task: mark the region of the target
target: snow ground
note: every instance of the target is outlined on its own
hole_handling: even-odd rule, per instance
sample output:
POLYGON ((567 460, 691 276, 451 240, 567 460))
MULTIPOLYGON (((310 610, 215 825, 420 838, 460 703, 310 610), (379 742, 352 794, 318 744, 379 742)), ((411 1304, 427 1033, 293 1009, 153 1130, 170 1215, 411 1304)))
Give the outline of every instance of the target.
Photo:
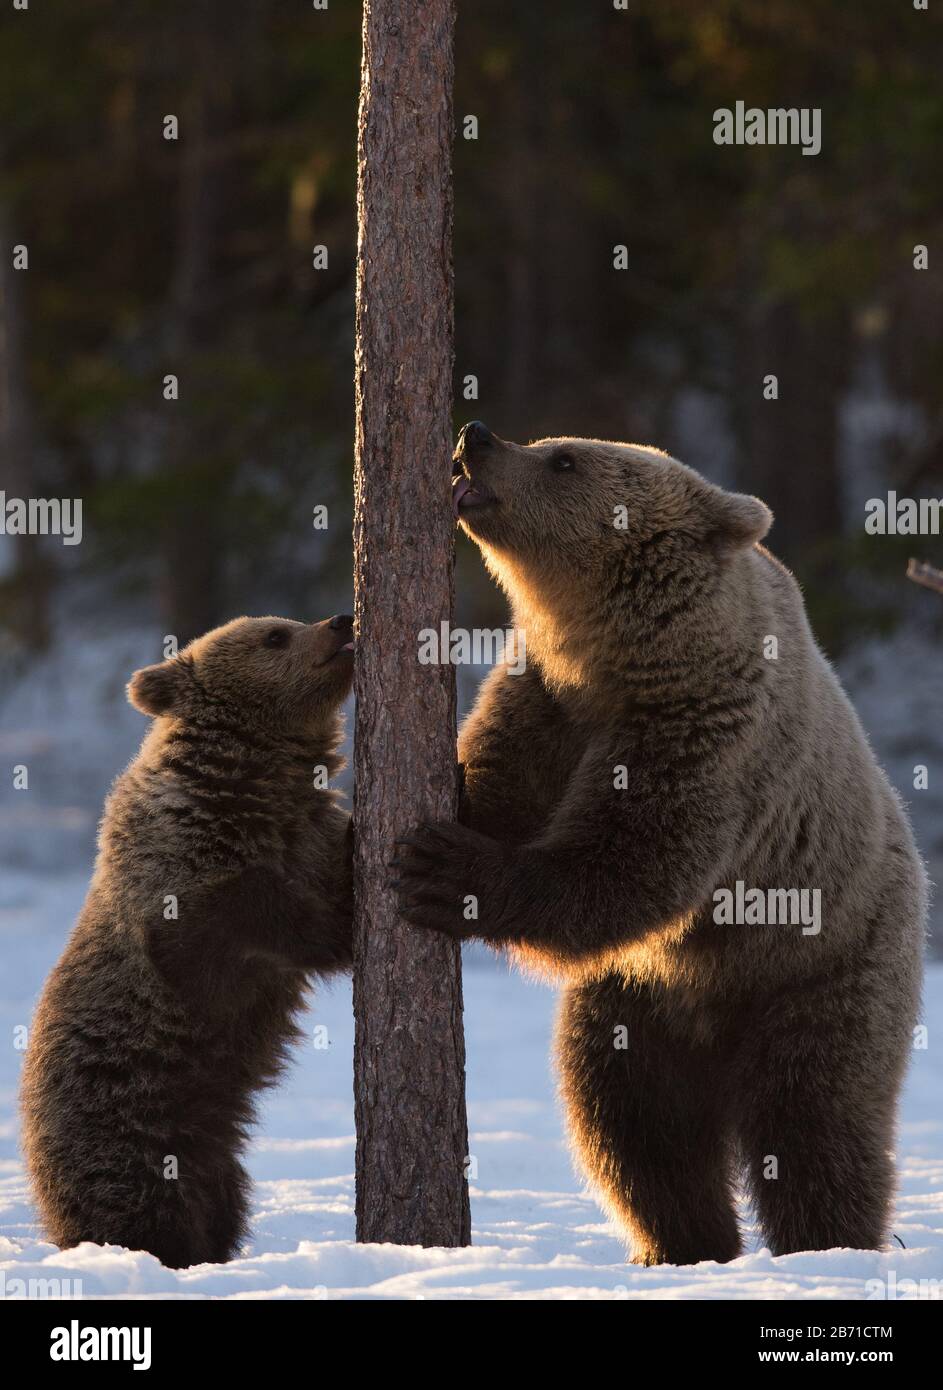
MULTIPOLYGON (((472 1184, 473 1247, 458 1251, 355 1245, 353 1205, 352 1022, 349 986, 318 989, 307 1023, 308 1038, 326 1026, 329 1047, 302 1047, 286 1083, 267 1096, 249 1163, 255 1183, 253 1234, 242 1259, 175 1273, 162 1267, 151 1255, 89 1245, 62 1254, 39 1237, 17 1151, 16 1089, 21 1054, 10 1041, 29 1016, 45 975, 57 956, 86 889, 85 873, 50 877, 21 871, 4 874, 0 897, 0 957, 8 981, 0 999, 0 1028, 8 1041, 0 1062, 0 1293, 16 1294, 12 1279, 80 1280, 84 1297, 269 1299, 274 1298, 466 1299, 862 1299, 886 1297, 943 1297, 943 1067, 931 1025, 929 1050, 914 1052, 898 1146, 900 1186, 894 1229, 907 1248, 882 1253, 841 1250, 773 1258, 758 1246, 749 1211, 743 1208, 749 1253, 729 1265, 626 1267, 620 1242, 570 1166, 548 1063, 554 992, 523 979, 484 953, 467 952, 465 980, 470 1147, 478 1168, 472 1184)), ((943 964, 934 964, 927 977, 925 1019, 943 1019, 943 964)))

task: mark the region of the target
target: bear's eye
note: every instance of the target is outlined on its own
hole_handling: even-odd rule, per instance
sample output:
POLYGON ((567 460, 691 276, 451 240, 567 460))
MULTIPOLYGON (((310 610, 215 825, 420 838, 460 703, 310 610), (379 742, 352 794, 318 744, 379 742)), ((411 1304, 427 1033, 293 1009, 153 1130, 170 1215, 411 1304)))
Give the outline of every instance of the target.
POLYGON ((289 629, 282 627, 270 629, 265 636, 264 641, 264 645, 269 648, 286 648, 291 639, 291 633, 289 629))
POLYGON ((575 467, 575 462, 571 454, 561 453, 554 456, 551 462, 551 465, 554 471, 561 472, 573 471, 575 467))

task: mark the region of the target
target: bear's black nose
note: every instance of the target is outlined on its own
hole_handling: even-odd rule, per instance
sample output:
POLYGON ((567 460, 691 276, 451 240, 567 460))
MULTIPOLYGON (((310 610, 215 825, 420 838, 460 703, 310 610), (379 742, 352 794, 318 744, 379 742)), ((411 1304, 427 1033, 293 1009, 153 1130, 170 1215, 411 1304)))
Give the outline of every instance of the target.
POLYGON ((460 444, 467 446, 488 446, 494 441, 494 435, 482 421, 474 420, 465 424, 460 433, 460 444))
POLYGON ((333 615, 329 622, 329 627, 333 630, 351 630, 353 627, 354 619, 351 615, 345 614, 333 615))

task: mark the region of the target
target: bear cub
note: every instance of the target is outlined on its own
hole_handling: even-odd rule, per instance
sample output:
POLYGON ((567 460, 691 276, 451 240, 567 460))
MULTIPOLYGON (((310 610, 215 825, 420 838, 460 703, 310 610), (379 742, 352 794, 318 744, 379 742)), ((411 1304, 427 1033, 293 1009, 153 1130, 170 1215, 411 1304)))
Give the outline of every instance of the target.
POLYGON ((138 755, 116 782, 106 802, 94 875, 83 909, 62 957, 46 983, 33 1024, 23 1078, 24 1148, 35 1197, 48 1234, 61 1248, 87 1241, 147 1250, 171 1268, 231 1259, 247 1232, 249 1179, 239 1160, 254 1114, 254 1095, 277 1078, 299 1033, 295 1023, 310 976, 347 969, 352 962, 349 818, 325 783, 339 769, 340 707, 353 682, 352 618, 337 616, 311 625, 278 618, 239 618, 197 639, 173 659, 136 671, 127 689, 132 704, 155 719, 138 755))

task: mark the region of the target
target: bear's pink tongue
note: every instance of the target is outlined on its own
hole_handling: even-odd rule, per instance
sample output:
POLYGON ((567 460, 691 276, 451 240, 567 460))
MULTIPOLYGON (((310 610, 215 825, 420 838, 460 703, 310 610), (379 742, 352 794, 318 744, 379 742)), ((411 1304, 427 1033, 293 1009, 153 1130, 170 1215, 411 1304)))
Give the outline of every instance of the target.
POLYGON ((462 499, 471 489, 471 485, 469 479, 463 474, 457 477, 453 484, 452 491, 452 508, 455 516, 459 517, 459 505, 462 499))

